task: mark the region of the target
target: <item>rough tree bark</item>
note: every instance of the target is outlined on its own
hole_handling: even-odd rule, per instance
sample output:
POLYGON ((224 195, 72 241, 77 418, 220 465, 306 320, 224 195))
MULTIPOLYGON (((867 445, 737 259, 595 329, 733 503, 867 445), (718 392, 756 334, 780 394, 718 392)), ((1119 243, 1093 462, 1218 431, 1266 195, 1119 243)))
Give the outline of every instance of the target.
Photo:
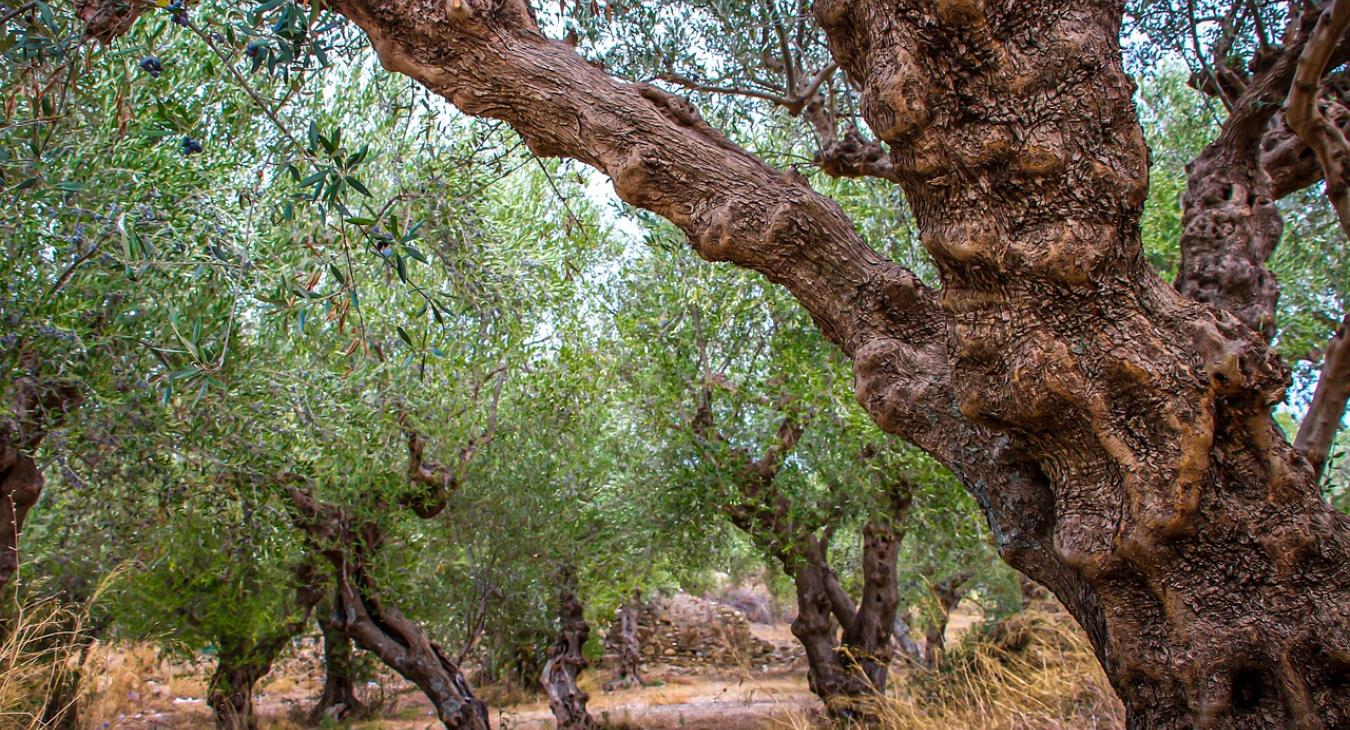
POLYGON ((861 601, 855 604, 828 563, 825 542, 810 536, 795 547, 801 557, 788 557, 785 567, 796 586, 798 614, 790 628, 801 643, 808 659, 808 680, 810 688, 824 702, 832 715, 845 720, 868 722, 873 719, 860 699, 884 692, 893 655, 892 642, 899 600, 895 558, 903 535, 901 524, 888 517, 870 522, 864 529, 863 548, 864 586, 861 601))
POLYGON ((1306 458, 1286 442, 1271 418, 1271 407, 1283 398, 1289 372, 1259 335, 1229 311, 1190 300, 1159 279, 1142 257, 1139 220, 1147 189, 1148 156, 1118 47, 1123 0, 819 0, 813 7, 840 67, 861 91, 864 120, 890 149, 891 163, 944 285, 940 295, 865 245, 837 205, 816 193, 800 177, 772 170, 706 124, 688 103, 651 86, 618 82, 541 32, 524 0, 336 0, 330 6, 366 31, 384 67, 410 76, 470 114, 505 120, 539 155, 571 157, 609 174, 622 199, 672 220, 702 257, 752 268, 790 291, 854 363, 858 398, 880 426, 919 445, 954 470, 982 504, 1006 561, 1053 591, 1084 628, 1135 727, 1336 727, 1350 725, 1350 609, 1350 582, 1350 521, 1322 501, 1306 458))
POLYGON ((312 610, 320 598, 315 566, 307 562, 297 567, 296 601, 302 615, 296 620, 256 638, 230 637, 218 642, 217 663, 209 683, 207 703, 212 710, 216 726, 222 730, 256 730, 259 726, 253 700, 255 684, 269 673, 273 664, 287 644, 302 631, 309 621, 312 610))
POLYGON ((598 726, 585 708, 589 696, 578 688, 577 678, 589 665, 582 651, 591 630, 585 619, 583 607, 577 594, 576 579, 574 570, 564 569, 560 574, 558 618, 559 624, 558 633, 546 653, 547 659, 542 671, 540 681, 546 693, 559 730, 590 730, 598 726))
POLYGON ((319 724, 325 720, 339 721, 363 715, 365 708, 356 695, 356 673, 355 656, 351 639, 342 629, 342 619, 336 612, 338 603, 336 595, 326 611, 321 611, 317 621, 323 638, 325 678, 323 689, 319 699, 307 717, 311 724, 319 724))
MULTIPOLYGON (((1200 90, 1220 96, 1231 111, 1219 135, 1188 168, 1189 187, 1185 200, 1185 231, 1181 239, 1182 263, 1176 285, 1184 295, 1228 309, 1269 340, 1274 334, 1277 285, 1266 263, 1277 245, 1283 225, 1274 201, 1322 180, 1336 181, 1326 187, 1343 229, 1347 230, 1343 164, 1346 130, 1350 126, 1349 83, 1344 73, 1326 75, 1326 71, 1350 58, 1344 30, 1350 13, 1343 4, 1323 3, 1319 16, 1315 4, 1290 17, 1282 46, 1267 48, 1245 63, 1233 54, 1232 35, 1215 44, 1209 68, 1221 70, 1222 84, 1195 84, 1200 90)), ((1325 358, 1316 394, 1294 444, 1308 459, 1319 477, 1345 409, 1344 385, 1350 363, 1335 358, 1341 338, 1339 331, 1324 349, 1325 358)))
POLYGON ((45 480, 32 455, 50 431, 56 429, 84 398, 79 388, 75 383, 43 379, 37 373, 37 364, 33 358, 25 358, 24 366, 31 374, 20 376, 4 389, 9 401, 10 411, 6 419, 0 422, 0 591, 9 585, 17 572, 19 563, 18 541, 28 512, 40 497, 45 480))
POLYGON ((635 590, 630 598, 621 605, 616 619, 611 626, 613 637, 611 642, 616 651, 616 662, 615 677, 605 684, 606 691, 639 687, 644 683, 640 675, 641 655, 638 633, 639 613, 642 601, 640 590, 635 590))
MULTIPOLYGON (((1348 604, 1350 525, 1318 498, 1307 461, 1284 441, 1268 415, 1287 382, 1285 367, 1231 314, 1178 298, 1141 262, 1138 220, 1147 185, 1147 155, 1119 55, 1120 3, 982 2, 971 0, 928 7, 902 2, 904 13, 875 2, 820 2, 816 8, 840 63, 864 89, 864 115, 892 149, 905 191, 944 281, 943 305, 950 326, 955 389, 963 414, 1017 438, 1048 479, 1056 509, 1041 515, 1053 536, 1053 554, 1100 609, 1089 614, 1070 600, 1070 610, 1084 623, 1135 727, 1338 726, 1347 723, 1348 616, 1316 607, 1348 604)), ((1027 570, 1062 596, 1065 584, 1027 570)))
POLYGON ((1283 221, 1275 205, 1274 184, 1260 152, 1293 79, 1297 56, 1285 54, 1245 85, 1219 135, 1188 167, 1188 187, 1183 200, 1183 233, 1180 243, 1181 261, 1175 286, 1183 295, 1227 309, 1269 341, 1275 334, 1275 309, 1278 298, 1278 284, 1266 265, 1283 232, 1283 221))

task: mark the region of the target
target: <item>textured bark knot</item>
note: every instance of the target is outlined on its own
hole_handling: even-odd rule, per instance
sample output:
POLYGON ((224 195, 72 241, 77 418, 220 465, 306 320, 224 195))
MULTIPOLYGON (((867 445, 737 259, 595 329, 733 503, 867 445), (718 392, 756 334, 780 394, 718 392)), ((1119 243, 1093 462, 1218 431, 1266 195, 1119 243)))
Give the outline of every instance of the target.
POLYGON ((937 17, 946 23, 955 25, 966 26, 981 25, 985 23, 985 14, 982 0, 936 0, 935 9, 937 17))
POLYGON ((445 0, 446 15, 453 21, 458 22, 464 22, 480 12, 480 4, 486 4, 489 0, 445 0))

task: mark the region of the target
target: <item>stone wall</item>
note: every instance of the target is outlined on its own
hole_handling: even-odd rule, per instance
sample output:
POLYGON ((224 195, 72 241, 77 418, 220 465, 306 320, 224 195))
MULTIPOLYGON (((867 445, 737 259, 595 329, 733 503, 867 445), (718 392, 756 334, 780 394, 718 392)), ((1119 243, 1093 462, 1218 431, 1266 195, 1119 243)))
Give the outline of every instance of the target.
MULTIPOLYGON (((638 636, 644 663, 683 667, 759 667, 770 664, 791 664, 801 657, 800 649, 793 644, 776 644, 757 637, 752 633, 750 623, 742 612, 732 607, 682 594, 659 598, 644 603, 639 614, 638 636)), ((616 651, 607 635, 606 644, 607 661, 616 651)))

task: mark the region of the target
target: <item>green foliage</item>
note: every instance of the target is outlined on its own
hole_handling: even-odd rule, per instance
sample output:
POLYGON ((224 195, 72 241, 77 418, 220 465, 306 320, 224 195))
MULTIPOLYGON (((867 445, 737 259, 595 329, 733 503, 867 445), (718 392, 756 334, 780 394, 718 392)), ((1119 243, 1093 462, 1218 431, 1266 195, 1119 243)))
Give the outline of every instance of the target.
MULTIPOLYGON (((571 163, 537 160, 500 124, 466 119, 413 83, 375 69, 360 33, 317 3, 217 1, 150 13, 110 46, 81 43, 73 7, 37 2, 5 24, 0 115, 0 282, 0 365, 4 384, 32 375, 78 383, 87 398, 78 415, 44 443, 40 456, 50 482, 23 535, 27 571, 47 578, 38 588, 84 602, 114 566, 129 566, 94 621, 111 635, 153 638, 186 651, 255 640, 297 619, 295 567, 315 556, 295 527, 280 485, 282 473, 302 474, 319 498, 378 525, 386 540, 370 558, 382 593, 453 651, 471 645, 491 675, 532 682, 552 631, 559 567, 575 568, 591 620, 606 621, 633 590, 710 589, 715 575, 769 572, 768 583, 787 588, 762 535, 739 533, 725 517, 738 457, 762 455, 786 417, 805 429, 775 484, 797 523, 834 531, 830 556, 849 587, 857 589, 861 526, 881 509, 887 480, 904 474, 917 488, 900 559, 903 600, 927 618, 933 585, 962 574, 992 615, 1017 606, 1017 581, 998 560, 974 500, 934 461, 882 434, 854 402, 851 367, 784 292, 752 273, 695 262, 671 225, 613 202, 600 178, 571 163), (439 517, 424 521, 397 504, 408 488, 402 414, 428 441, 428 458, 455 468, 460 487, 439 517), (692 425, 706 384, 718 440, 699 438, 692 425)), ((576 31, 583 51, 627 77, 687 85, 711 121, 773 164, 798 170, 841 204, 870 244, 931 282, 936 278, 894 184, 825 178, 814 166, 815 139, 806 120, 763 98, 788 94, 785 69, 771 63, 786 43, 799 76, 823 70, 830 60, 808 8, 779 2, 640 3, 616 12, 540 8, 547 29, 576 31)), ((1193 40, 1178 34, 1180 5, 1136 2, 1131 36, 1177 46, 1164 58, 1132 57, 1143 74, 1139 102, 1155 166, 1142 230, 1148 259, 1166 277, 1176 272, 1186 165, 1214 135, 1223 111, 1191 89, 1195 45, 1213 42, 1212 27, 1193 40)), ((1290 417, 1311 392, 1318 349, 1339 321, 1350 282, 1339 234, 1316 190, 1281 203, 1288 229, 1272 265, 1283 282, 1278 347, 1298 363, 1290 417)), ((823 82, 848 125, 856 125, 853 89, 839 72, 823 82)), ((1326 481, 1330 498, 1347 505, 1342 447, 1326 481)))

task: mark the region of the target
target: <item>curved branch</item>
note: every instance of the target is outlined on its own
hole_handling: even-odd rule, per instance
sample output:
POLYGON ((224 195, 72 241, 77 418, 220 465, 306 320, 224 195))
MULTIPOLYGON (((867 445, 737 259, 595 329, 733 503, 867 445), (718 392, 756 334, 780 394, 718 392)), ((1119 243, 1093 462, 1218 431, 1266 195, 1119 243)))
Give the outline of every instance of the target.
MULTIPOLYGON (((1261 144, 1261 163, 1271 180, 1271 196, 1278 200, 1309 187, 1322 179, 1322 170, 1315 154, 1288 124, 1282 110, 1273 118, 1261 144)), ((1319 102, 1328 119, 1345 133, 1350 133, 1350 79, 1342 72, 1328 75, 1321 83, 1319 102)))
POLYGON ((670 219, 687 234, 696 251, 707 260, 733 261, 789 288, 818 321, 828 336, 850 353, 880 330, 905 339, 937 339, 937 302, 914 275, 883 258, 865 244, 836 203, 811 189, 804 179, 772 169, 707 125, 688 102, 649 85, 623 83, 588 63, 567 45, 542 36, 523 2, 501 0, 462 2, 447 20, 443 4, 432 0, 338 0, 334 8, 365 29, 385 67, 407 74, 471 115, 501 119, 512 126, 538 156, 569 156, 609 174, 621 199, 670 219), (832 283, 847 280, 846 291, 832 283))
POLYGON ((1350 398, 1350 348, 1347 344, 1347 338, 1350 334, 1350 314, 1347 313, 1336 333, 1325 348, 1323 364, 1311 404, 1300 426, 1294 445, 1305 454, 1319 476, 1323 471, 1350 398))
POLYGON ((1350 237, 1350 181, 1347 177, 1347 167, 1350 163, 1350 144, 1344 132, 1319 109, 1317 102, 1323 78, 1350 25, 1350 0, 1336 0, 1321 12, 1316 25, 1300 56, 1296 74, 1286 103, 1285 114, 1288 124, 1315 153, 1326 183, 1326 192, 1335 210, 1343 231, 1350 237))

